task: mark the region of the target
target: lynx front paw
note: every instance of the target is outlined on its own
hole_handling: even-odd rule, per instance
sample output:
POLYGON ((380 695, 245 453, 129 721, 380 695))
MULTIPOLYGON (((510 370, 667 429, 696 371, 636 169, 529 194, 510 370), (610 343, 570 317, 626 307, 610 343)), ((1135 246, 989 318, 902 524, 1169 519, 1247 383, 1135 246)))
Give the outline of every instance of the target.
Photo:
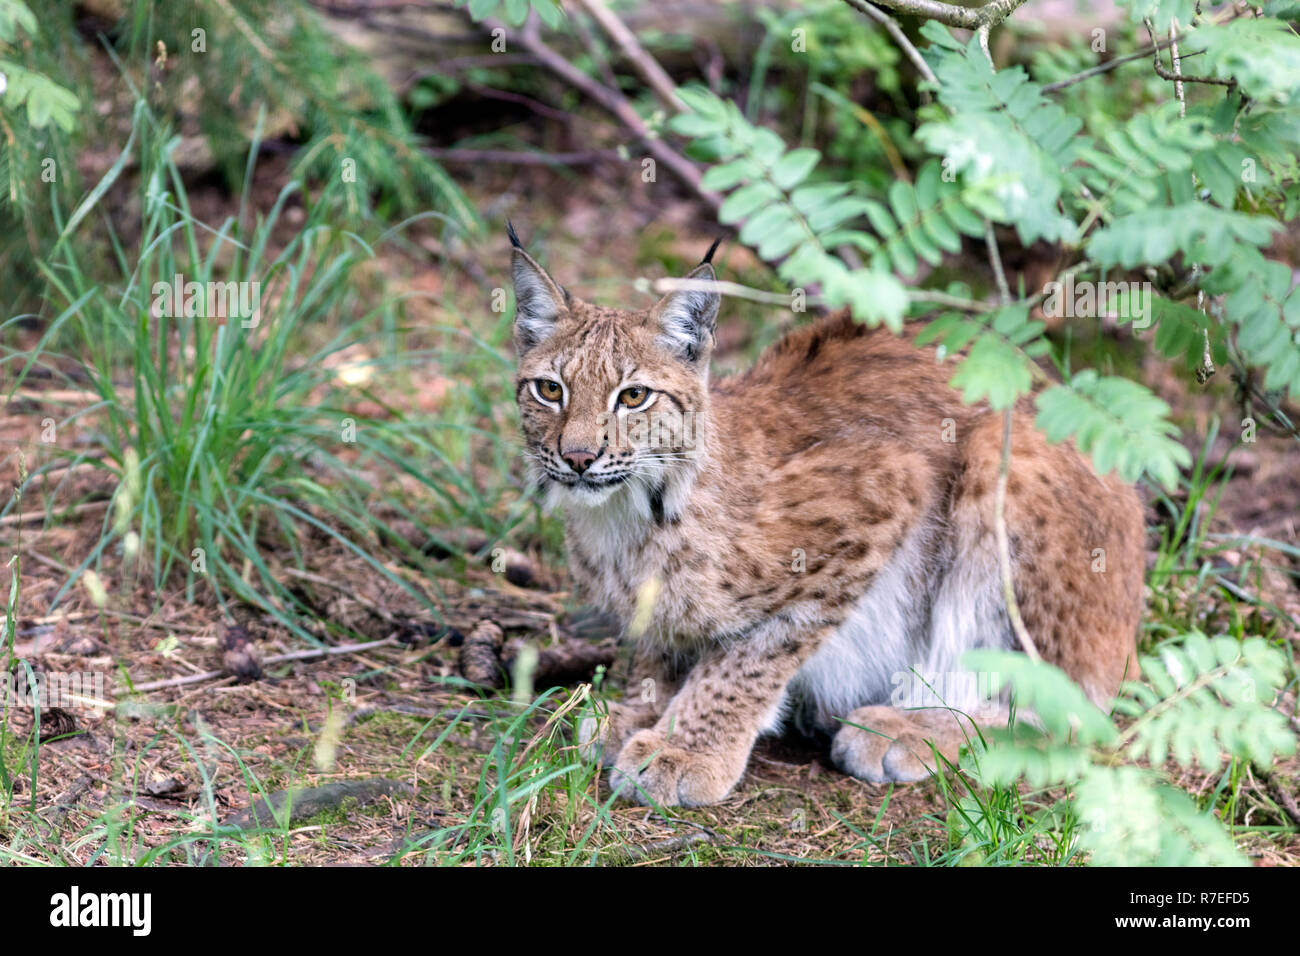
POLYGON ((690 752, 674 746, 666 736, 653 729, 636 731, 625 744, 610 774, 610 785, 619 796, 648 805, 652 803, 664 806, 699 806, 715 803, 725 798, 740 777, 740 771, 730 771, 719 758, 706 754, 690 752))
POLYGON ((957 721, 944 712, 917 711, 908 712, 885 706, 871 706, 854 711, 833 739, 831 753, 834 763, 847 774, 875 783, 906 783, 925 779, 938 762, 931 744, 944 756, 955 761, 966 737, 957 721))

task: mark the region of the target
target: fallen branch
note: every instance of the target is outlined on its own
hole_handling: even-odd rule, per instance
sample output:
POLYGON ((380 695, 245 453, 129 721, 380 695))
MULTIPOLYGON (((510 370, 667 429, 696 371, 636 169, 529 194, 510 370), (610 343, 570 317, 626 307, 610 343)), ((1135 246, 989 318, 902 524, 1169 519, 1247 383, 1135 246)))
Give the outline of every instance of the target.
POLYGON ((223 825, 244 830, 257 828, 267 829, 291 826, 324 812, 338 809, 348 801, 354 801, 356 806, 364 806, 384 796, 414 796, 414 789, 409 783, 383 778, 366 780, 342 781, 313 788, 276 791, 259 800, 247 809, 228 818, 223 825))
POLYGON ((552 153, 497 149, 469 149, 425 147, 421 150, 427 155, 442 162, 479 164, 486 163, 505 165, 546 166, 574 166, 610 162, 625 163, 629 160, 614 149, 577 151, 564 153, 552 153))
MULTIPOLYGON (((690 279, 666 277, 654 280, 637 280, 644 283, 648 289, 659 296, 678 291, 707 291, 766 304, 779 305, 789 308, 792 302, 792 296, 788 293, 776 293, 760 290, 734 282, 722 280, 690 279)), ((820 296, 810 296, 804 301, 809 304, 821 304, 822 300, 820 296)))
MULTIPOLYGON (((317 648, 286 653, 267 658, 262 662, 264 666, 298 660, 308 660, 322 657, 363 652, 385 646, 399 644, 395 635, 378 641, 324 648, 317 648)), ((225 669, 143 683, 115 691, 115 696, 120 696, 188 685, 230 676, 225 669)))
POLYGON ((643 860, 665 853, 672 855, 699 845, 711 845, 718 842, 720 836, 711 830, 701 830, 664 839, 645 844, 632 844, 602 853, 601 860, 602 865, 612 865, 616 863, 643 860))
POLYGON ((23 524, 32 521, 49 517, 56 520, 106 508, 110 503, 109 498, 101 501, 93 501, 70 507, 56 513, 42 510, 9 515, 0 519, 0 527, 23 524))

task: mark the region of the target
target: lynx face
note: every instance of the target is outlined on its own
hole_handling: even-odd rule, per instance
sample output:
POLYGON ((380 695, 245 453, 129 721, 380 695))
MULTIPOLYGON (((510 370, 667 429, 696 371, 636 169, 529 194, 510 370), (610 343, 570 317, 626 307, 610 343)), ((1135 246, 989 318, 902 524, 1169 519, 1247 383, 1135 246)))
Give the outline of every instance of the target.
MULTIPOLYGON (((513 271, 516 295, 515 345, 519 358, 516 390, 527 454, 534 477, 549 504, 592 509, 625 492, 643 500, 651 510, 662 509, 664 494, 676 475, 690 472, 696 465, 707 406, 709 353, 719 297, 712 292, 674 292, 649 310, 625 311, 590 305, 564 292, 521 248, 515 246, 513 271)), ((694 279, 713 279, 713 268, 706 263, 689 275, 694 279)))

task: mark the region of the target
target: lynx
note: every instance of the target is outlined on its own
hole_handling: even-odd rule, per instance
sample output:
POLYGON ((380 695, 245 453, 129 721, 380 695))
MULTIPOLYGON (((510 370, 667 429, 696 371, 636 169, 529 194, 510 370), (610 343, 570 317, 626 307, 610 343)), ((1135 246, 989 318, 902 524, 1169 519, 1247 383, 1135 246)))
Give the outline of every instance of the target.
MULTIPOLYGON (((518 402, 532 478, 548 507, 563 509, 572 575, 593 601, 618 615, 636 641, 627 699, 583 725, 582 740, 610 769, 611 785, 625 797, 661 805, 705 805, 725 799, 742 776, 757 737, 790 725, 829 736, 832 760, 847 774, 872 782, 909 782, 927 777, 938 753, 954 759, 978 726, 1006 720, 1005 702, 981 694, 977 676, 961 671, 961 657, 972 648, 1018 649, 1003 596, 993 518, 1004 418, 983 405, 964 405, 934 351, 839 313, 796 328, 767 349, 746 373, 711 382, 710 358, 720 298, 711 287, 713 248, 684 284, 647 310, 619 310, 586 303, 561 288, 523 248, 511 227, 518 402)), ((1099 477, 1072 444, 1051 445, 1032 424, 1032 407, 1020 406, 1012 419, 1013 456, 1005 507, 1016 599, 1039 654, 1065 671, 1101 706, 1135 673, 1135 638, 1142 610, 1145 523, 1137 492, 1114 477, 1099 477)))

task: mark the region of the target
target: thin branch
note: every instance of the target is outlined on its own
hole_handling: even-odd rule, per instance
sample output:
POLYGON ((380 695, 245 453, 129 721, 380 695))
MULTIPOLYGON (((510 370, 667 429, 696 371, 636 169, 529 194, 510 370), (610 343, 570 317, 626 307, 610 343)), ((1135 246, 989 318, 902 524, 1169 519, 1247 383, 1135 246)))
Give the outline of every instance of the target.
POLYGON ((517 44, 533 55, 548 69, 564 81, 587 96, 609 112, 643 141, 646 149, 656 161, 663 164, 716 212, 720 208, 722 200, 718 193, 702 188, 702 172, 688 159, 674 150, 661 138, 657 138, 629 101, 620 91, 607 87, 590 77, 565 57, 547 45, 538 32, 535 14, 522 31, 513 31, 502 22, 492 19, 481 20, 481 26, 488 31, 500 30, 508 45, 517 44))
POLYGON ((611 11, 602 0, 578 0, 579 4, 584 7, 601 28, 619 47, 637 71, 665 106, 674 111, 680 111, 685 107, 677 94, 676 85, 655 59, 648 53, 618 16, 611 11))
POLYGON ((1101 75, 1123 65, 1146 57, 1169 45, 1169 41, 1166 40, 1156 44, 1151 44, 1133 53, 1118 57, 1112 59, 1067 78, 1046 84, 1042 88, 1042 92, 1055 92, 1095 76, 1101 75))
MULTIPOLYGON (((1015 594, 1011 563, 1009 538, 1005 513, 1010 466, 1014 405, 1004 412, 1001 454, 994 504, 994 525, 1004 600, 1009 620, 1023 650, 1034 661, 1042 660, 1023 621, 1015 594)), ((1011 295, 992 222, 986 220, 986 242, 991 267, 994 272, 1003 305, 1011 303, 1011 295)))
POLYGON ((951 295, 937 290, 909 289, 908 293, 910 301, 933 304, 975 312, 987 313, 995 310, 997 306, 987 302, 951 295))
POLYGON ((994 61, 992 57, 989 42, 991 27, 987 24, 979 27, 977 33, 981 49, 992 68, 994 65, 994 61))
POLYGON ((995 511, 994 520, 1004 598, 1009 620, 1022 648, 1032 660, 1042 660, 1023 622, 1015 595, 1011 569, 1009 540, 1005 515, 1005 510, 1010 463, 1013 409, 1009 407, 1004 413, 1002 451, 995 495, 995 511))
POLYGON ((427 155, 442 162, 461 163, 489 163, 507 165, 531 165, 565 166, 586 165, 607 162, 627 162, 627 158, 620 155, 617 150, 590 150, 561 153, 550 153, 535 151, 495 149, 470 149, 426 147, 421 150, 427 155))
POLYGON ((586 18, 570 15, 569 18, 582 44, 587 50, 606 85, 614 89, 619 89, 618 78, 611 66, 606 48, 591 30, 586 18))
MULTIPOLYGON (((1177 43, 1177 24, 1176 19, 1171 19, 1170 26, 1170 46, 1172 70, 1175 86, 1175 94, 1179 104, 1180 118, 1186 118, 1186 105, 1179 50, 1177 43)), ((1160 66, 1160 59, 1158 51, 1153 54, 1156 62, 1160 66)))
POLYGON ((0 527, 12 525, 19 525, 38 520, 44 520, 48 517, 58 520, 79 515, 108 507, 111 502, 110 498, 85 503, 67 508, 57 512, 53 512, 43 509, 24 513, 10 514, 0 519, 0 527))
MULTIPOLYGON (((1177 18, 1172 18, 1170 24, 1170 45, 1172 72, 1175 79, 1175 92, 1179 105, 1180 118, 1186 118, 1186 106, 1181 59, 1177 42, 1177 18)), ((1195 374, 1199 384, 1205 385, 1216 371, 1211 352, 1208 325, 1203 328, 1204 342, 1202 361, 1195 374)), ((1205 292, 1198 288, 1197 295, 1197 307, 1204 315, 1205 311, 1205 292)), ((1197 280, 1201 271, 1199 263, 1194 263, 1192 271, 1193 282, 1197 280)), ((1159 73, 1160 57, 1157 51, 1154 56, 1159 73)), ((1192 186, 1195 191, 1196 177, 1193 171, 1192 176, 1192 186)))
POLYGON ((985 224, 985 239, 991 266, 994 272, 1003 305, 1010 304, 1012 297, 1000 255, 1000 251, 992 222, 986 219, 985 224))
POLYGON ((980 7, 972 9, 932 0, 875 0, 881 5, 900 13, 913 15, 927 19, 935 20, 948 26, 976 30, 986 26, 991 27, 999 24, 1027 0, 995 0, 980 7))
MULTIPOLYGON (((674 278, 667 277, 653 280, 637 279, 635 285, 660 296, 677 291, 714 291, 720 294, 762 303, 790 307, 792 300, 791 295, 760 290, 734 282, 718 280, 674 278)), ((995 310, 997 306, 991 303, 953 295, 935 290, 909 288, 907 292, 910 302, 933 304, 975 313, 986 313, 995 310)), ((809 305, 825 305, 824 297, 813 294, 806 297, 805 302, 809 305)))
POLYGON ((565 122, 573 122, 581 118, 576 115, 548 105, 525 95, 468 82, 462 82, 464 87, 484 97, 523 105, 535 113, 565 122))
MULTIPOLYGON (((381 640, 363 643, 312 649, 291 652, 266 658, 262 663, 268 665, 290 661, 357 653, 397 643, 395 636, 381 640)), ((115 696, 138 693, 187 685, 229 676, 225 670, 206 672, 144 683, 115 691, 115 696)))
MULTIPOLYGON (((1231 93, 1236 88, 1237 82, 1235 78, 1224 79, 1217 77, 1188 75, 1181 73, 1177 66, 1172 71, 1165 67, 1158 49, 1153 52, 1153 61, 1156 74, 1163 79, 1175 81, 1176 89, 1183 83, 1196 83, 1226 86, 1231 93)), ((1154 44, 1155 38, 1154 29, 1151 22, 1148 18, 1143 22, 1154 44)))
MULTIPOLYGON (((861 12, 880 25, 888 32, 906 56, 916 67, 924 79, 936 87, 940 84, 932 69, 896 21, 877 7, 865 0, 844 0, 848 5, 861 12)), ((928 103, 932 98, 929 91, 921 91, 922 98, 928 103)))
MULTIPOLYGON (((654 293, 660 295, 678 291, 705 291, 761 303, 790 307, 793 298, 790 293, 775 293, 757 289, 738 283, 722 280, 671 278, 661 278, 654 280, 637 279, 637 287, 643 286, 654 293)), ((819 296, 808 296, 805 301, 809 304, 818 305, 824 300, 819 296)))

